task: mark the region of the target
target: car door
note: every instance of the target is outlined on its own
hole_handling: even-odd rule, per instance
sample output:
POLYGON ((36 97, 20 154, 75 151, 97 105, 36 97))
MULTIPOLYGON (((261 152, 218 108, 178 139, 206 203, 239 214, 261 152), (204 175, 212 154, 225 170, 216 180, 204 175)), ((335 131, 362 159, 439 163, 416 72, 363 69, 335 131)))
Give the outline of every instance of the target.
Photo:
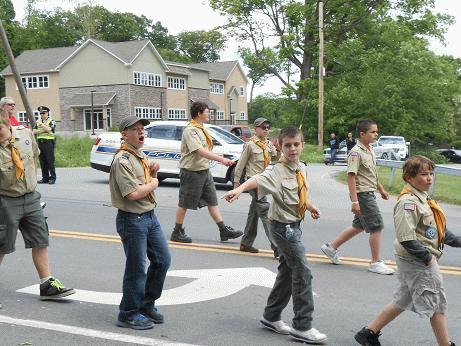
POLYGON ((149 158, 158 160, 160 164, 160 176, 163 172, 168 175, 175 174, 179 174, 179 161, 181 157, 181 153, 180 149, 181 143, 181 136, 178 137, 178 126, 171 124, 161 124, 155 125, 155 124, 147 129, 147 136, 143 150, 149 158))

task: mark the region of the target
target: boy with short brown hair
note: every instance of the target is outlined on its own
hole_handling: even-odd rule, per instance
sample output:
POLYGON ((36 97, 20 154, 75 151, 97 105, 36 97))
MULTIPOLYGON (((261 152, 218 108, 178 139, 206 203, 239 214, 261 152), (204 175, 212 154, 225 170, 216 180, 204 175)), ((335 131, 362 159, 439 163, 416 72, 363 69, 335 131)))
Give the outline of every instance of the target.
POLYGON ((362 345, 379 346, 380 331, 405 310, 413 311, 420 315, 429 317, 433 331, 439 346, 455 346, 449 339, 445 315, 447 307, 447 303, 438 261, 442 254, 444 244, 454 247, 461 247, 461 237, 446 229, 446 221, 444 213, 438 204, 427 195, 433 180, 434 162, 422 156, 413 156, 406 161, 403 167, 403 177, 405 185, 394 208, 394 220, 396 236, 394 244, 398 274, 399 285, 394 294, 394 298, 367 327, 362 328, 355 336, 356 341, 362 345))

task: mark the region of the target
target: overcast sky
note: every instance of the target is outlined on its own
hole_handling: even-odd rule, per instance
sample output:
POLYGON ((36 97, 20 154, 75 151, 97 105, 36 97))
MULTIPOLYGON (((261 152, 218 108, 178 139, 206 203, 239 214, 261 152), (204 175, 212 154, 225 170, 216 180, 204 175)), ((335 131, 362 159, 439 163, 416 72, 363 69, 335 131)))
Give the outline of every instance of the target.
MULTIPOLYGON (((222 24, 224 19, 210 8, 207 0, 134 0, 126 1, 104 0, 93 0, 92 2, 103 6, 112 11, 127 12, 131 12, 137 15, 144 15, 152 20, 161 22, 163 26, 167 28, 170 34, 176 34, 182 31, 205 30, 211 29, 222 24)), ((431 46, 434 52, 438 54, 449 54, 457 57, 461 57, 461 44, 460 40, 461 26, 461 0, 435 0, 436 10, 440 12, 448 13, 455 17, 456 22, 448 31, 446 35, 446 47, 437 41, 431 41, 431 46)), ((235 60, 239 58, 237 52, 239 44, 232 39, 228 39, 227 48, 221 55, 221 60, 235 60)), ((72 7, 76 1, 39 0, 37 7, 51 9, 57 6, 67 9, 72 7)), ((255 89, 255 95, 270 91, 277 94, 280 90, 280 85, 275 78, 271 79, 262 87, 255 89)), ((12 0, 16 13, 16 18, 20 19, 24 17, 26 0, 12 0)))

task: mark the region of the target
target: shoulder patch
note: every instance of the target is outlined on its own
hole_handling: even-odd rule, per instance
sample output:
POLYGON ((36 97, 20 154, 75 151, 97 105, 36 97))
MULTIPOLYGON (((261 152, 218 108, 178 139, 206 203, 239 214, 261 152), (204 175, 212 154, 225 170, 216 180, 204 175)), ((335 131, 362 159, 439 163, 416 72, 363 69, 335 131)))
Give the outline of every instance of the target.
POLYGON ((128 169, 131 169, 131 164, 129 158, 129 154, 127 155, 126 156, 124 152, 119 158, 118 160, 121 165, 128 169))
POLYGON ((353 156, 359 156, 358 152, 354 151, 351 151, 350 155, 353 156))
POLYGON ((404 203, 404 210, 411 211, 415 211, 416 209, 416 205, 412 203, 404 203))

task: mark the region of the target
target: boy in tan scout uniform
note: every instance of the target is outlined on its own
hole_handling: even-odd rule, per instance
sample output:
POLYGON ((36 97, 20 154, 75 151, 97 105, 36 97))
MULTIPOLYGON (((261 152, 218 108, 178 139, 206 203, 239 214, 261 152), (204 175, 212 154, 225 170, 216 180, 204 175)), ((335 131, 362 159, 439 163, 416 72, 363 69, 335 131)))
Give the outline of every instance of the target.
POLYGON ((36 189, 37 183, 35 162, 39 154, 39 149, 30 130, 21 126, 11 127, 8 115, 4 110, 0 110, 0 265, 5 255, 15 251, 15 244, 18 227, 23 236, 26 248, 32 248, 32 256, 34 264, 40 279, 40 299, 44 300, 61 298, 75 293, 74 289, 64 287, 59 280, 51 276, 48 258, 49 235, 47 226, 40 202, 41 195, 36 189))
MULTIPOLYGON (((234 188, 239 186, 243 173, 245 173, 244 179, 247 180, 254 175, 262 173, 272 160, 278 160, 280 157, 280 150, 275 147, 267 138, 270 128, 271 123, 265 118, 257 118, 254 123, 255 136, 246 144, 235 169, 234 178, 234 188)), ((255 253, 259 252, 258 248, 252 247, 257 234, 258 218, 262 221, 265 232, 270 242, 272 250, 274 251, 274 257, 278 258, 277 248, 270 239, 269 233, 270 225, 267 215, 270 205, 265 196, 258 200, 257 189, 249 190, 249 193, 252 198, 249 208, 247 220, 240 246, 240 251, 255 253)))
POLYGON ((306 211, 309 211, 313 219, 317 219, 321 216, 319 210, 308 201, 307 194, 308 187, 306 181, 305 166, 298 161, 303 149, 303 137, 301 132, 297 127, 290 126, 280 130, 279 141, 283 155, 279 163, 272 167, 268 167, 263 173, 254 176, 235 189, 226 193, 223 198, 230 202, 236 200, 243 191, 257 189, 258 196, 272 195, 273 201, 270 206, 269 215, 270 223, 270 235, 278 249, 280 257, 277 277, 267 302, 264 313, 260 321, 267 328, 281 334, 290 335, 294 338, 309 343, 323 343, 328 337, 311 326, 314 307, 311 272, 307 264, 304 247, 301 240, 302 233, 300 225, 306 211), (281 313, 288 303, 292 296, 294 316, 291 328, 281 320, 281 313))
POLYGON ((157 174, 160 166, 156 161, 149 163, 140 149, 144 143, 144 127, 150 121, 133 116, 129 116, 121 120, 119 128, 123 139, 120 150, 116 153, 111 168, 109 181, 112 205, 118 209, 116 220, 116 227, 122 241, 126 258, 125 271, 123 281, 123 294, 119 309, 117 326, 135 329, 149 329, 153 327, 153 323, 163 323, 164 319, 155 306, 155 302, 161 295, 167 271, 170 265, 171 261, 168 245, 159 222, 154 212, 156 201, 154 191, 158 186, 157 174), (150 262, 146 272, 146 256, 150 262))
POLYGON ((383 199, 388 200, 389 195, 380 182, 378 176, 376 165, 376 158, 373 150, 370 144, 376 141, 378 134, 378 128, 376 123, 372 120, 361 120, 357 125, 357 133, 359 137, 359 142, 353 147, 348 156, 347 178, 350 198, 352 204, 351 211, 355 215, 351 226, 343 230, 333 242, 324 244, 321 249, 333 264, 341 264, 338 254, 338 250, 340 246, 363 231, 370 234, 369 241, 371 252, 371 263, 367 270, 379 274, 389 275, 394 273, 394 269, 387 266, 380 258, 381 233, 384 226, 382 217, 376 201, 375 191, 378 190, 383 199))
POLYGON ((445 315, 447 308, 447 303, 438 261, 442 254, 444 244, 454 247, 461 247, 461 236, 456 236, 446 228, 446 220, 443 212, 439 205, 427 195, 433 180, 434 163, 425 157, 421 156, 413 156, 406 161, 403 167, 403 178, 406 183, 394 208, 394 220, 396 236, 394 244, 398 274, 399 285, 394 294, 394 298, 370 324, 358 332, 355 336, 356 341, 363 345, 380 345, 379 338, 381 330, 405 310, 413 311, 420 315, 429 317, 433 331, 439 346, 455 346, 449 339, 445 315))
POLYGON ((176 242, 191 243, 192 239, 186 235, 185 230, 182 226, 188 208, 193 210, 207 206, 211 216, 218 226, 221 242, 240 237, 243 233, 225 225, 219 210, 215 186, 211 173, 209 169, 210 160, 216 161, 226 166, 233 166, 234 162, 212 152, 213 146, 213 139, 203 124, 209 121, 209 110, 207 105, 202 102, 194 102, 191 106, 191 115, 192 119, 183 132, 181 146, 179 200, 174 229, 171 235, 171 240, 176 242))

